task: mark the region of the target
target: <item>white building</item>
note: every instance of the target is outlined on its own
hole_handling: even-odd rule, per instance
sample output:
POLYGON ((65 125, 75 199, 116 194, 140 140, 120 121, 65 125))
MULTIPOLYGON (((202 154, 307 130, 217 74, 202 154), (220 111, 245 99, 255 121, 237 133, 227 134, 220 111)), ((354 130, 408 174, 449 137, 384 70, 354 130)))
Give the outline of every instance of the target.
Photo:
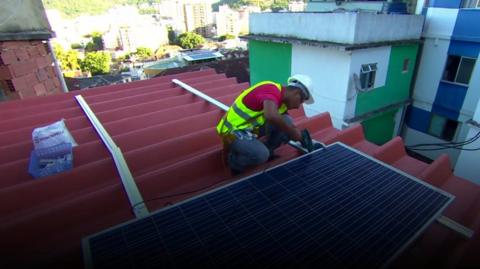
POLYGON ((305 10, 306 4, 301 0, 297 1, 293 1, 289 2, 288 6, 288 10, 292 12, 301 12, 305 10))
POLYGON ((267 13, 251 14, 250 19, 249 47, 250 67, 250 80, 252 84, 265 80, 270 80, 285 84, 288 77, 294 74, 305 74, 311 76, 315 89, 313 95, 316 100, 315 104, 303 106, 308 117, 324 112, 329 112, 335 127, 340 129, 353 123, 362 123, 367 139, 378 144, 388 141, 399 132, 401 119, 404 109, 408 103, 411 83, 415 69, 415 65, 424 18, 416 15, 397 15, 347 12, 343 13, 267 13))
POLYGON ((251 13, 260 13, 261 11, 260 7, 256 6, 244 6, 239 9, 239 30, 240 34, 248 34, 249 32, 249 18, 251 13))
POLYGON ((239 34, 241 25, 240 24, 240 15, 238 11, 233 10, 227 5, 223 5, 219 7, 219 12, 215 13, 216 23, 217 36, 221 36, 223 35, 230 34, 236 36, 239 34))
POLYGON ((195 32, 202 35, 206 37, 212 36, 213 14, 210 0, 191 0, 188 2, 186 2, 184 6, 185 14, 186 30, 190 32, 195 32))
POLYGON ((166 26, 154 21, 150 18, 146 18, 143 20, 137 21, 137 23, 124 26, 120 27, 118 31, 120 44, 121 47, 124 51, 133 52, 139 47, 144 47, 152 49, 154 52, 159 46, 163 45, 168 44, 168 34, 166 26))
POLYGON ((165 0, 158 4, 159 12, 162 20, 169 24, 177 33, 182 33, 186 31, 185 13, 184 6, 184 0, 165 0))
POLYGON ((155 19, 148 15, 140 15, 136 7, 130 6, 121 6, 110 9, 106 14, 95 16, 83 16, 70 20, 66 20, 62 19, 57 11, 49 10, 47 13, 50 20, 56 33, 58 42, 62 44, 65 48, 69 48, 71 44, 76 43, 85 44, 90 41, 86 36, 96 32, 102 33, 105 48, 113 50, 118 48, 122 48, 127 51, 135 51, 137 47, 147 47, 155 50, 161 45, 168 43, 168 35, 166 27, 155 19))
POLYGON ((425 40, 413 94, 413 103, 407 114, 404 130, 404 138, 407 145, 430 144, 429 146, 421 146, 409 147, 414 151, 429 158, 434 159, 445 153, 449 155, 450 159, 455 166, 455 174, 480 184, 480 174, 475 166, 480 160, 480 147, 478 123, 480 119, 480 66, 479 62, 480 44, 480 1, 470 1, 452 0, 450 1, 429 1, 425 9, 422 1, 416 11, 426 15, 426 21, 422 35, 425 40))

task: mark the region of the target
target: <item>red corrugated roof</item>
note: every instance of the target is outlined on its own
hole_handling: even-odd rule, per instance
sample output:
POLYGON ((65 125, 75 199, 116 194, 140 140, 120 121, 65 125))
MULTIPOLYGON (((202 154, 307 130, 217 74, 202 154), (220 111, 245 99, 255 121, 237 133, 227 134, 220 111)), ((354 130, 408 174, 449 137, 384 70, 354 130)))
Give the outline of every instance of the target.
MULTIPOLYGON (((217 186, 234 180, 222 164, 221 145, 214 128, 223 112, 171 83, 171 79, 176 78, 200 90, 226 104, 230 104, 247 83, 238 84, 234 78, 228 78, 209 69, 118 85, 106 86, 91 90, 4 103, 0 104, 0 216, 0 245, 3 268, 22 265, 60 265, 64 268, 83 267, 80 240, 85 236, 134 218, 111 157, 73 96, 81 93, 122 151, 142 194, 145 199, 217 186), (34 181, 27 171, 29 154, 32 149, 31 134, 33 128, 51 123, 65 117, 67 126, 80 146, 74 148, 74 170, 34 181)), ((401 138, 395 138, 381 147, 366 141, 360 124, 341 131, 333 128, 328 112, 308 119, 301 109, 291 113, 297 125, 310 130, 313 138, 328 143, 341 141, 457 196, 455 201, 444 214, 476 231, 480 231, 480 188, 467 180, 453 176, 448 158, 444 154, 430 165, 407 156, 401 138)), ((397 265, 417 265, 479 266, 480 262, 477 252, 480 242, 478 232, 473 240, 466 240, 436 223, 398 260, 397 265)), ((146 205, 152 211, 196 194, 192 193, 151 201, 146 205)), ((277 150, 281 157, 266 165, 273 165, 298 156, 298 152, 288 145, 277 150)), ((261 166, 249 172, 265 168, 261 166)))

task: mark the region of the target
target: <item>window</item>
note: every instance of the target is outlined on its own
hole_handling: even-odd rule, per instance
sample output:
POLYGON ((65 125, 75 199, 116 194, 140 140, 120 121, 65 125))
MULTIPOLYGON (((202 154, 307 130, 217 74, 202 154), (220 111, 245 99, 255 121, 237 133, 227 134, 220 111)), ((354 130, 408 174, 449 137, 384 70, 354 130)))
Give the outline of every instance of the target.
POLYGON ((377 68, 377 64, 376 63, 372 63, 370 64, 365 64, 361 66, 360 77, 360 85, 362 90, 369 89, 373 88, 374 86, 376 72, 377 68))
POLYGON ((408 59, 404 59, 402 71, 402 73, 407 73, 409 68, 410 59, 406 58, 408 59))
POLYGON ((464 8, 480 8, 480 0, 464 0, 462 6, 464 8))
POLYGON ((444 73, 442 79, 446 81, 449 81, 468 85, 469 83, 472 72, 475 65, 476 60, 475 58, 471 58, 453 55, 449 55, 447 61, 444 73))
POLYGON ((458 126, 458 122, 435 114, 433 114, 431 118, 430 125, 428 131, 428 133, 432 135, 447 141, 452 141, 455 135, 458 126))

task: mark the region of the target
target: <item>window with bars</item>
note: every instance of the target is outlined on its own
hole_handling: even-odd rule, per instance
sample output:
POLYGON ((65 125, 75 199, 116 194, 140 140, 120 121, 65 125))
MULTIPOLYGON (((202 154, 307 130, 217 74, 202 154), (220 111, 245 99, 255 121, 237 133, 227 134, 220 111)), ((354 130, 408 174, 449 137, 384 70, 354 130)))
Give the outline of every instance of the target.
POLYGON ((462 7, 465 8, 480 8, 480 0, 464 0, 462 4, 462 7))
POLYGON ((454 55, 449 55, 447 61, 443 75, 442 80, 447 81, 468 85, 475 65, 476 59, 472 58, 454 55))
POLYGON ((360 75, 360 86, 362 90, 372 89, 374 86, 375 79, 377 68, 377 63, 371 63, 369 64, 365 64, 361 66, 360 75))

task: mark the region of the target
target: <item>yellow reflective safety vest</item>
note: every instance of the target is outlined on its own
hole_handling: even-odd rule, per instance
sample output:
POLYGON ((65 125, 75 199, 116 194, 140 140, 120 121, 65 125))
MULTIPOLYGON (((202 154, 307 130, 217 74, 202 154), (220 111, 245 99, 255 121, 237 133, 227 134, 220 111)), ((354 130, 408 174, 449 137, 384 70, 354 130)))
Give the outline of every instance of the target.
MULTIPOLYGON (((282 91, 282 85, 271 81, 264 81, 259 83, 258 83, 243 91, 235 100, 233 104, 222 118, 218 124, 216 128, 219 135, 224 135, 229 134, 233 131, 238 130, 249 130, 256 131, 261 126, 265 124, 264 110, 259 111, 255 111, 248 108, 243 102, 244 97, 252 91, 258 87, 267 84, 271 84, 275 85, 280 92, 282 91)), ((287 110, 286 104, 282 104, 278 110, 279 114, 284 114, 287 110)))

